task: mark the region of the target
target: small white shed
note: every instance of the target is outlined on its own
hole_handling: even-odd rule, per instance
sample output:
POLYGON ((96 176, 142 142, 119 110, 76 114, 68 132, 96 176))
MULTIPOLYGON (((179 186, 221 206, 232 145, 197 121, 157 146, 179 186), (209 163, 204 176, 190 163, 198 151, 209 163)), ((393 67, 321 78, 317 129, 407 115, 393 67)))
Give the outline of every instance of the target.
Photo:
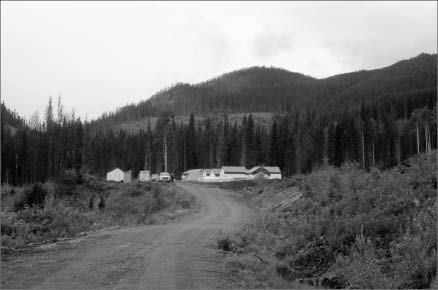
POLYGON ((138 180, 142 182, 150 181, 150 171, 148 170, 143 170, 145 171, 140 171, 139 173, 138 180))
POLYGON ((121 169, 117 168, 107 173, 107 181, 114 181, 119 182, 124 181, 125 174, 121 169))

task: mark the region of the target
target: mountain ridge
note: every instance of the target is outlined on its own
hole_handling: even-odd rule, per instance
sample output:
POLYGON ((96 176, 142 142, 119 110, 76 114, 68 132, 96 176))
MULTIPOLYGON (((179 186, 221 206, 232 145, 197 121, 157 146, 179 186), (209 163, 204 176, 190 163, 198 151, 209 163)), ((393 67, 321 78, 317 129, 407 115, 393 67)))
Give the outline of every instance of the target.
POLYGON ((99 118, 93 121, 94 124, 117 124, 144 120, 155 117, 165 111, 170 111, 179 116, 187 116, 194 112, 195 116, 226 113, 230 114, 264 112, 275 114, 309 109, 325 113, 333 112, 342 107, 358 108, 362 102, 367 102, 382 98, 395 97, 420 91, 428 91, 435 92, 437 85, 437 54, 422 53, 415 57, 399 61, 389 66, 371 70, 361 70, 354 72, 340 74, 320 79, 281 68, 261 66, 255 66, 225 73, 205 81, 193 84, 185 83, 178 83, 171 87, 157 92, 149 99, 125 106, 117 109, 113 112, 105 113, 99 118))

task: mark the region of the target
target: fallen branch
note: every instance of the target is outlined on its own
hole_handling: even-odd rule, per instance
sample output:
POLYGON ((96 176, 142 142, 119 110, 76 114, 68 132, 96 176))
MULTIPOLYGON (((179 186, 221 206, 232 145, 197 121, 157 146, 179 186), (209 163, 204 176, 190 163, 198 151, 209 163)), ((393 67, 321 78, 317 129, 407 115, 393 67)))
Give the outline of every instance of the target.
POLYGON ((268 264, 268 262, 264 259, 256 254, 253 254, 254 256, 263 262, 263 263, 268 264))

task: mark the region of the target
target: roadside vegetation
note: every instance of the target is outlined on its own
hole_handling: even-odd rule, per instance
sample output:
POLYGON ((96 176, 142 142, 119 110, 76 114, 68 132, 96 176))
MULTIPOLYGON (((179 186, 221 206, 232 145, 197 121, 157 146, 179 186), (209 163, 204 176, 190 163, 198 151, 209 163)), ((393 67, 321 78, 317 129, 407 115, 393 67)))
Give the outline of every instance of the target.
POLYGON ((299 175, 282 181, 246 182, 223 186, 240 193, 259 209, 258 217, 237 234, 219 237, 218 247, 228 253, 229 270, 242 277, 246 287, 255 288, 275 287, 282 288, 298 281, 326 288, 436 288, 437 258, 437 166, 436 151, 406 160, 395 168, 383 171, 373 168, 368 173, 354 164, 345 164, 339 168, 327 167, 306 175, 299 175))
POLYGON ((73 237, 83 232, 113 226, 124 226, 162 222, 183 214, 194 207, 194 196, 177 188, 172 184, 157 184, 143 183, 121 184, 104 182, 90 175, 77 175, 74 171, 70 171, 56 181, 26 185, 21 187, 1 186, 1 238, 2 254, 7 254, 10 250, 22 247, 33 243, 52 242, 62 239, 73 237))

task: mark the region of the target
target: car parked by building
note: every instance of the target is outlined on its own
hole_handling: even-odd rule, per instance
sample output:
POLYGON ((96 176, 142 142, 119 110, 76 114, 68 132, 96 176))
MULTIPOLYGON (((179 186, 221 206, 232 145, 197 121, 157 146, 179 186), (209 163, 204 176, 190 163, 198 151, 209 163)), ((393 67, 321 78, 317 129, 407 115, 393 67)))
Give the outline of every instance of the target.
POLYGON ((159 181, 162 182, 171 182, 171 177, 169 173, 167 172, 161 172, 159 177, 159 181))

